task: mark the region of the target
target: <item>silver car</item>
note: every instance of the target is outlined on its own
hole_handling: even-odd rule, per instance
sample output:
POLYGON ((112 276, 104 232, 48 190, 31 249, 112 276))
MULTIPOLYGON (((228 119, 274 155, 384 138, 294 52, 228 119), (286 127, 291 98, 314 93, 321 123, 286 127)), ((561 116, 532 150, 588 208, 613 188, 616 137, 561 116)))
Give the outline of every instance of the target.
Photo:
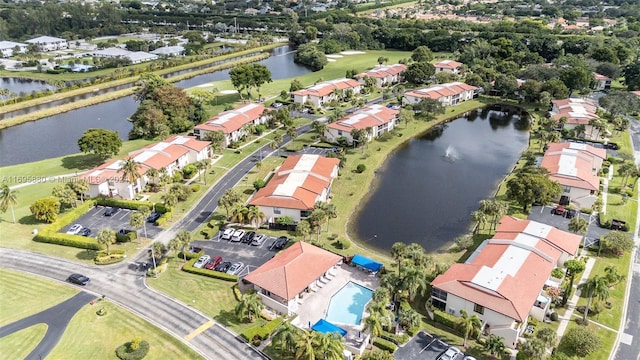
POLYGON ((74 235, 78 234, 82 231, 83 227, 79 224, 73 224, 66 233, 67 234, 74 235))
POLYGON ((193 267, 198 268, 203 268, 203 266, 209 262, 210 258, 210 256, 208 255, 203 255, 194 263, 193 267))
POLYGON ((233 234, 230 240, 230 241, 235 242, 239 242, 245 234, 245 231, 241 229, 237 229, 233 234))
POLYGON ((241 262, 237 262, 233 264, 232 264, 230 268, 226 271, 227 274, 236 275, 244 268, 244 264, 241 262))
POLYGON ((269 236, 262 234, 257 234, 254 238, 251 243, 252 246, 261 246, 269 236))

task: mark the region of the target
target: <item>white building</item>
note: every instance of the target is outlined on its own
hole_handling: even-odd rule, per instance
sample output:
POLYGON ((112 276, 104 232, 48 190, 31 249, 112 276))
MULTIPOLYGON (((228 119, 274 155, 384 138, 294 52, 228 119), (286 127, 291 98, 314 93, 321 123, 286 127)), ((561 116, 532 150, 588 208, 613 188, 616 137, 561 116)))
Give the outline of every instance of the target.
POLYGON ((41 51, 45 52, 66 49, 68 48, 68 44, 65 39, 47 36, 39 37, 27 40, 26 43, 31 44, 37 44, 41 51))
POLYGON ((445 106, 455 105, 459 103, 473 99, 477 93, 478 88, 462 82, 454 82, 450 83, 441 84, 426 88, 409 91, 404 94, 403 103, 413 105, 418 103, 423 99, 428 98, 440 101, 445 106))
POLYGON ((336 142, 338 138, 345 137, 348 143, 352 143, 353 139, 350 132, 355 129, 369 129, 368 138, 370 142, 374 137, 378 137, 384 133, 390 131, 397 126, 399 118, 399 110, 392 109, 378 104, 373 104, 360 109, 344 118, 328 124, 324 135, 330 142, 336 142))
POLYGON ((194 135, 203 140, 208 132, 220 131, 224 134, 226 139, 223 145, 227 146, 232 142, 239 141, 244 135, 248 134, 247 125, 257 125, 266 123, 267 117, 263 115, 265 107, 260 103, 250 103, 252 104, 243 105, 232 110, 223 112, 209 119, 203 123, 198 125, 194 129, 194 135))
POLYGON ((154 50, 149 53, 162 57, 171 57, 180 56, 184 54, 185 48, 182 46, 164 46, 166 47, 161 47, 154 50))
POLYGON ((327 102, 334 100, 338 100, 346 95, 347 91, 351 91, 355 94, 359 94, 361 89, 361 83, 353 79, 343 78, 329 81, 321 82, 303 89, 291 92, 291 100, 296 103, 304 104, 308 102, 315 107, 322 107, 327 102))
POLYGON ((91 53, 92 56, 104 58, 126 58, 130 60, 132 64, 136 64, 153 60, 160 58, 158 55, 148 53, 140 51, 128 51, 128 50, 116 47, 112 47, 104 49, 95 51, 91 53))
POLYGON ((593 89, 597 91, 601 91, 606 90, 611 88, 612 79, 604 75, 598 74, 599 73, 594 73, 594 84, 593 89))
POLYGON ((28 46, 27 44, 14 42, 10 41, 0 41, 0 50, 2 57, 6 58, 9 57, 16 55, 15 53, 14 55, 14 48, 15 50, 18 46, 18 53, 23 53, 27 52, 28 46))
POLYGON ((461 66, 464 65, 463 63, 451 60, 444 60, 434 64, 435 69, 436 73, 442 72, 446 72, 454 74, 460 74, 461 70, 461 66))
POLYGON ((368 77, 376 79, 376 86, 381 87, 387 85, 398 83, 402 78, 402 74, 407 68, 407 66, 403 64, 393 64, 374 68, 359 74, 355 75, 355 78, 359 80, 361 84, 365 84, 365 78, 368 77))
POLYGON ((566 121, 564 125, 564 129, 569 130, 574 129, 579 125, 583 125, 585 129, 584 135, 587 137, 591 135, 594 131, 593 127, 590 124, 591 120, 596 119, 600 119, 596 111, 598 107, 595 101, 590 99, 576 98, 568 98, 566 99, 552 100, 552 108, 550 115, 552 118, 559 121, 564 118, 566 121))

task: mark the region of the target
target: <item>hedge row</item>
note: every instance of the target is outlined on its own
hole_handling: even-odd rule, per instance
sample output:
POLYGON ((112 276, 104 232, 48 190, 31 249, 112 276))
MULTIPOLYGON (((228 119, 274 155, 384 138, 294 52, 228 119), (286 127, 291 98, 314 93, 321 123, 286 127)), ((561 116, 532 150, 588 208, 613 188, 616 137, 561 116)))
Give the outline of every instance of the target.
POLYGON ((205 254, 203 251, 197 252, 193 252, 186 250, 184 251, 182 251, 179 255, 179 257, 184 258, 188 259, 186 260, 196 259, 205 254))
POLYGON ((373 342, 374 346, 375 346, 382 350, 386 351, 390 353, 394 353, 397 349, 397 346, 393 343, 382 338, 379 337, 373 342))
POLYGON ((95 204, 94 200, 89 200, 74 209, 63 214, 57 217, 56 221, 44 228, 42 231, 44 233, 50 232, 51 233, 56 233, 66 226, 70 224, 78 218, 88 212, 95 204))
MULTIPOLYGON (((99 197, 95 199, 99 205, 106 206, 122 208, 134 210, 138 210, 145 205, 150 211, 153 207, 153 203, 146 201, 129 200, 104 197, 99 197)), ((160 212, 158 209, 158 205, 156 205, 156 211, 160 212)))
POLYGON ((248 341, 252 341, 253 339, 257 338, 261 340, 267 339, 270 335, 276 328, 282 324, 283 318, 279 317, 266 323, 267 324, 254 326, 247 329, 240 334, 244 339, 248 341))
POLYGON ((242 294, 237 285, 234 285, 232 289, 235 297, 237 301, 241 301, 242 297, 242 294))
POLYGON ((116 242, 120 243, 125 242, 130 242, 138 238, 136 231, 129 231, 131 232, 127 232, 124 234, 116 233, 116 242))
POLYGON ((98 256, 94 259, 94 263, 97 265, 107 265, 117 263, 122 261, 127 257, 123 254, 110 254, 112 255, 102 256, 98 256))
POLYGON ((434 321, 450 328, 451 329, 456 329, 457 321, 456 317, 439 310, 434 310, 434 321))
POLYGON ((171 211, 168 211, 164 213, 155 223, 157 226, 161 226, 162 225, 171 218, 172 215, 171 211))
POLYGON ((408 342, 411 337, 412 336, 406 335, 408 334, 397 335, 392 333, 384 332, 379 336, 379 337, 393 343, 394 344, 398 346, 408 342))
POLYGON ((198 258, 193 258, 186 263, 182 268, 183 271, 194 274, 201 275, 226 281, 233 282, 238 282, 238 276, 219 272, 206 269, 198 268, 193 267, 193 265, 198 258))
POLYGON ((95 239, 87 237, 76 235, 63 234, 59 233, 47 234, 43 231, 34 237, 33 240, 37 242, 48 243, 84 249, 95 250, 102 250, 103 246, 97 243, 95 239))

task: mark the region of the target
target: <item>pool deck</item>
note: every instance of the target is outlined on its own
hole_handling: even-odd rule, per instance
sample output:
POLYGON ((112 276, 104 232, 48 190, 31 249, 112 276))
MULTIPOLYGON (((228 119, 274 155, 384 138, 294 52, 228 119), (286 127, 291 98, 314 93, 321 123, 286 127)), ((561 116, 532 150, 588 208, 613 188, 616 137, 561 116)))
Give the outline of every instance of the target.
MULTIPOLYGON (((332 296, 350 281, 376 291, 379 286, 379 278, 369 273, 342 263, 342 265, 331 269, 330 273, 335 274, 328 280, 322 280, 321 287, 316 286, 316 290, 305 295, 303 299, 297 300, 301 303, 297 311, 298 317, 291 323, 303 329, 309 329, 309 324, 313 325, 320 319, 324 319, 332 296)), ((362 330, 363 324, 357 326, 338 323, 334 324, 348 331, 347 338, 353 337, 357 337, 362 330)))

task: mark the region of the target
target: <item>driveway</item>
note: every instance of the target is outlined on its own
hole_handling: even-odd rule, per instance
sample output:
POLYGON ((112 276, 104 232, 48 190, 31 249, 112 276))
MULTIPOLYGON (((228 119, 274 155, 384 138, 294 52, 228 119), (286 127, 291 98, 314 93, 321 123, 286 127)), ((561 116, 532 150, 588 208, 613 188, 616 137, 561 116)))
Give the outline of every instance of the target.
MULTIPOLYGON (((434 337, 422 331, 421 331, 406 344, 398 349, 394 354, 394 359, 399 360, 436 360, 438 356, 449 348, 449 345, 441 340, 434 337)), ((458 357, 460 358, 455 360, 462 360, 462 357, 458 357)))
MULTIPOLYGON (((568 231, 568 225, 571 220, 561 216, 552 214, 553 206, 533 206, 529 214, 528 219, 552 226, 564 231, 568 231)), ((588 230, 586 234, 587 241, 598 239, 610 231, 608 229, 600 228, 596 216, 582 213, 578 213, 576 216, 582 217, 588 220, 589 222, 588 230)))
MULTIPOLYGON (((97 206, 88 211, 88 212, 61 230, 62 233, 66 232, 73 224, 79 224, 92 230, 91 237, 95 237, 100 229, 106 228, 118 231, 121 229, 134 229, 129 223, 130 216, 132 211, 128 209, 119 209, 113 216, 104 216, 105 207, 101 206, 97 206)), ((146 232, 148 237, 153 238, 159 234, 162 230, 161 228, 150 223, 146 223, 146 232)), ((140 231, 141 235, 143 231, 141 227, 140 231)))

